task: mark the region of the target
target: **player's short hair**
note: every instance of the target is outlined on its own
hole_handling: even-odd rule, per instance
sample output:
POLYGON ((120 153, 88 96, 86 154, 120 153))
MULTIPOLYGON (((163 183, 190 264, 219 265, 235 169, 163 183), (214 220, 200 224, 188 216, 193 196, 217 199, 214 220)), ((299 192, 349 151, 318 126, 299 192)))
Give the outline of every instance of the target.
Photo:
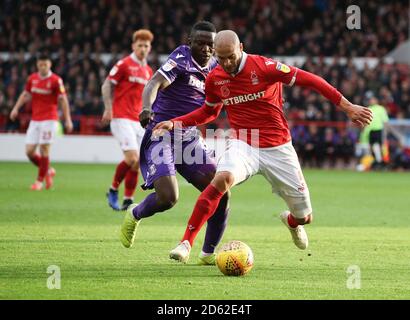
POLYGON ((50 56, 46 53, 39 53, 37 56, 37 61, 43 60, 42 61, 46 60, 50 60, 51 62, 51 60, 50 56))
POLYGON ((152 42, 154 38, 154 36, 152 32, 150 30, 146 29, 139 29, 133 33, 132 40, 133 43, 137 41, 138 40, 148 41, 152 42))
POLYGON ((216 33, 216 27, 211 22, 207 21, 200 21, 196 23, 195 23, 192 28, 191 30, 191 34, 195 32, 196 31, 204 31, 216 33))

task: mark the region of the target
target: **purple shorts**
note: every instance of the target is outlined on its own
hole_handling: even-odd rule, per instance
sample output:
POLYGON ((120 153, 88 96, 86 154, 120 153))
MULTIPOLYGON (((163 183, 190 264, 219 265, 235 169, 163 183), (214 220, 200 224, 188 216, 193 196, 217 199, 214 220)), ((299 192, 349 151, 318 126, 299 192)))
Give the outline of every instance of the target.
POLYGON ((157 139, 152 139, 152 124, 146 130, 141 144, 140 153, 140 168, 145 182, 142 186, 143 189, 152 189, 156 180, 161 177, 166 176, 175 176, 178 171, 190 184, 194 176, 203 175, 216 171, 216 164, 213 150, 208 149, 203 139, 197 134, 192 134, 188 137, 176 139, 171 135, 157 139))

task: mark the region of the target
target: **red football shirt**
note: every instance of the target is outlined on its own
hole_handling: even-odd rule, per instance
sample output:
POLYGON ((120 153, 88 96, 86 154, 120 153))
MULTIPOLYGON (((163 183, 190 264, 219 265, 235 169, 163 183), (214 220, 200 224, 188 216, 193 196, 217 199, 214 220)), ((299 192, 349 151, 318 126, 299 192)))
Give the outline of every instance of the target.
POLYGON ((259 130, 259 147, 265 148, 277 146, 285 143, 291 140, 289 128, 283 112, 282 89, 282 82, 290 84, 296 69, 267 58, 261 56, 242 53, 244 54, 237 74, 233 75, 226 73, 221 66, 216 67, 208 76, 206 80, 206 104, 214 104, 222 102, 227 114, 230 125, 236 132, 237 137, 243 137, 242 129, 246 130, 248 144, 252 144, 251 137, 251 130, 255 129, 259 130))
POLYGON ((134 53, 117 62, 117 63, 110 71, 108 78, 115 86, 114 90, 113 105, 113 118, 124 118, 136 121, 139 121, 139 114, 142 109, 142 92, 146 83, 147 83, 152 76, 152 70, 146 63, 140 62, 134 53))
POLYGON ((40 73, 34 73, 30 75, 26 83, 25 90, 31 94, 32 98, 31 102, 32 114, 32 120, 38 121, 53 120, 58 120, 58 96, 66 94, 62 79, 57 75, 51 72, 45 77, 41 77, 40 73))
POLYGON ((245 141, 252 146, 265 148, 278 146, 288 142, 291 138, 287 122, 283 114, 282 84, 292 85, 294 84, 310 88, 318 92, 338 106, 342 98, 342 94, 322 78, 316 75, 262 56, 248 55, 244 52, 237 74, 228 74, 219 66, 212 70, 206 79, 205 88, 206 100, 202 107, 188 114, 172 119, 175 122, 180 122, 183 127, 208 123, 217 117, 222 107, 226 109, 230 125, 235 131, 234 137, 245 141))

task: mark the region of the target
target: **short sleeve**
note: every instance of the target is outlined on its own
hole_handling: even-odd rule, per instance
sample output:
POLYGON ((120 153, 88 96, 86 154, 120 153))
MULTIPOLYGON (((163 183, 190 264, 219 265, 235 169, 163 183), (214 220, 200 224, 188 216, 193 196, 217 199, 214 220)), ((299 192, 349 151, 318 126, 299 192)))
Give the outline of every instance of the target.
POLYGON ((168 81, 171 84, 178 76, 180 74, 186 69, 187 61, 190 57, 187 52, 186 52, 180 47, 176 48, 168 57, 166 61, 158 70, 168 81))
POLYGON ((272 83, 279 82, 291 86, 295 83, 297 75, 297 68, 293 67, 272 59, 263 57, 266 69, 266 77, 268 81, 272 83))
POLYGON ((120 60, 113 66, 109 73, 108 78, 110 81, 116 85, 120 82, 123 77, 124 73, 124 64, 122 60, 120 60))
POLYGON ((25 91, 28 91, 26 92, 31 93, 32 83, 32 77, 30 76, 27 80, 25 86, 25 91))
POLYGON ((388 122, 389 121, 389 117, 387 112, 385 108, 383 106, 383 120, 384 122, 388 122))
POLYGON ((66 95, 66 92, 63 81, 60 77, 57 80, 56 87, 56 91, 58 96, 62 95, 66 95))

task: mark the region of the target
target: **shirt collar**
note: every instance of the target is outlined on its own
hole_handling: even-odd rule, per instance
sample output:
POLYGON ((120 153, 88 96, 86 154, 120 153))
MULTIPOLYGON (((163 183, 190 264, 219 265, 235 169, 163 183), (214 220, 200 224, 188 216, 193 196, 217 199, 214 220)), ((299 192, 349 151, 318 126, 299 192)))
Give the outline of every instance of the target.
POLYGON ((38 74, 38 75, 41 80, 43 80, 51 76, 52 74, 51 69, 47 74, 47 75, 43 77, 40 73, 39 71, 38 74))
POLYGON ((245 65, 247 58, 248 55, 247 54, 245 51, 242 51, 242 55, 240 64, 237 72, 233 74, 230 75, 235 76, 240 73, 243 69, 245 65))
POLYGON ((147 62, 145 59, 142 61, 138 59, 134 51, 130 56, 132 59, 133 60, 137 63, 143 66, 144 66, 148 63, 147 62))
POLYGON ((211 62, 212 58, 212 56, 209 60, 206 66, 202 67, 198 64, 192 56, 191 54, 191 59, 192 61, 196 66, 198 68, 202 71, 208 68, 211 62))

